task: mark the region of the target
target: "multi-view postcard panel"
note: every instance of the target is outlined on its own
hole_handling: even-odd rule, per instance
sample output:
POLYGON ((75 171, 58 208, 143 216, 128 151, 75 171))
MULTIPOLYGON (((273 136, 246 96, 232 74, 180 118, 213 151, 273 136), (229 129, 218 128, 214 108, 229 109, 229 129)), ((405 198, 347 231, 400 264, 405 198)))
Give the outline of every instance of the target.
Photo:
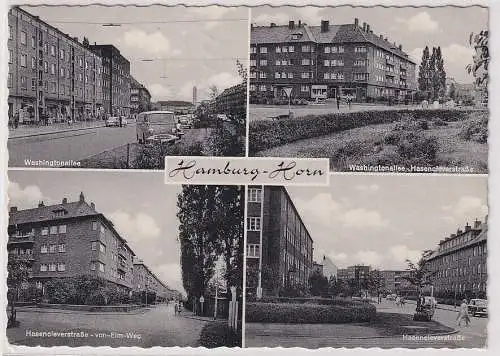
POLYGON ((407 7, 292 7, 78 6, 12 6, 8 11, 8 150, 9 154, 8 221, 4 234, 7 253, 7 338, 11 352, 29 352, 33 346, 191 347, 414 348, 485 348, 489 316, 487 251, 488 219, 488 8, 479 6, 407 7), (308 172, 314 158, 329 159, 328 185, 289 182, 276 178, 270 186, 224 177, 262 157, 275 157, 308 172), (227 168, 207 168, 206 174, 220 173, 226 180, 216 185, 194 185, 187 181, 166 182, 165 156, 223 156, 227 168), (229 170, 233 158, 239 158, 238 169, 229 170))

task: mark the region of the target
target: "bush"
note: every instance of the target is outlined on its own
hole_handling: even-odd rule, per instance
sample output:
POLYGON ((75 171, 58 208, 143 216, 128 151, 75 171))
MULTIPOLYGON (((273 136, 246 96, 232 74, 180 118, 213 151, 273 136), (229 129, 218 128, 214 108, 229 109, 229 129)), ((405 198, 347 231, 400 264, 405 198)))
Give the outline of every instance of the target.
POLYGON ((246 303, 246 322, 277 323, 310 324, 325 323, 339 323, 362 322, 367 322, 373 319, 376 314, 376 309, 374 305, 367 303, 353 301, 351 305, 344 306, 342 305, 328 305, 310 304, 304 303, 300 304, 284 303, 246 303))
POLYGON ((415 165, 431 166, 437 164, 436 154, 439 146, 436 137, 422 137, 412 133, 408 133, 401 138, 398 144, 397 153, 401 156, 402 160, 408 164, 415 165))
POLYGON ((464 110, 448 109, 424 110, 413 110, 403 109, 403 110, 369 111, 342 113, 332 113, 320 115, 311 115, 289 119, 275 121, 269 120, 259 120, 250 122, 249 138, 249 149, 251 154, 274 147, 279 146, 299 140, 317 137, 368 125, 381 124, 395 122, 406 117, 415 118, 411 120, 430 120, 437 116, 446 122, 466 119, 468 116, 468 112, 464 110))
POLYGON ((485 115, 484 117, 477 119, 472 120, 468 122, 464 125, 459 133, 459 137, 463 139, 468 140, 474 141, 480 143, 487 143, 488 135, 488 117, 485 115))
POLYGON ((140 150, 134 161, 134 167, 140 169, 165 169, 165 156, 203 156, 203 146, 201 142, 195 142, 188 146, 179 144, 169 145, 144 145, 140 150))
POLYGON ((241 347, 242 340, 241 325, 239 326, 237 331, 230 329, 226 321, 217 321, 206 324, 203 328, 201 332, 199 341, 201 346, 206 348, 227 347, 241 347))
POLYGON ((259 302, 266 303, 278 303, 301 304, 306 304, 329 305, 336 305, 347 306, 358 305, 365 302, 354 301, 350 298, 340 297, 333 298, 315 297, 299 297, 295 298, 283 297, 265 297, 261 298, 259 302))

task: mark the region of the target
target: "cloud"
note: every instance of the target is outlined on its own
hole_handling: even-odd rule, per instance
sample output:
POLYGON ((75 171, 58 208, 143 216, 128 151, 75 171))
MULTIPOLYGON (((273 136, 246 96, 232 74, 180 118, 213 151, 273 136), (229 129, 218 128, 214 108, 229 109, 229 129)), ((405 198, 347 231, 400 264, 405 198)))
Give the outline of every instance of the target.
MULTIPOLYGON (((193 11, 197 14, 201 15, 205 19, 218 20, 222 18, 230 12, 232 8, 221 6, 212 5, 210 6, 194 8, 193 11)), ((213 29, 218 26, 221 22, 213 21, 207 21, 204 26, 207 30, 213 29)))
POLYGON ((356 185, 354 189, 359 191, 368 192, 375 192, 379 190, 379 186, 375 184, 371 184, 373 185, 356 185))
POLYGON ((177 290, 181 292, 185 293, 182 283, 181 270, 181 266, 176 263, 170 263, 161 265, 152 266, 153 271, 157 274, 159 278, 167 284, 169 288, 177 290))
POLYGON ((331 194, 327 193, 321 193, 316 195, 311 199, 306 201, 301 199, 297 199, 296 204, 297 208, 303 214, 307 214, 311 216, 316 221, 322 223, 327 223, 332 220, 335 216, 340 214, 341 209, 341 205, 337 202, 333 200, 331 194))
POLYGON ((446 221, 445 222, 451 223, 455 222, 455 218, 451 216, 443 216, 439 219, 446 221))
POLYGON ((272 15, 268 13, 264 13, 252 19, 252 22, 256 24, 256 25, 269 26, 271 22, 272 23, 276 23, 278 25, 286 25, 290 19, 290 16, 284 13, 280 13, 274 14, 272 15))
POLYGON ((196 86, 197 88, 198 99, 201 100, 208 97, 209 93, 209 86, 215 85, 219 90, 220 93, 225 89, 241 82, 241 78, 237 75, 232 74, 228 72, 222 72, 213 75, 205 80, 198 82, 192 80, 185 83, 181 86, 179 91, 175 93, 176 97, 180 100, 185 100, 192 101, 193 86, 196 86))
POLYGON ((335 264, 338 262, 343 262, 347 260, 347 254, 342 252, 338 253, 332 251, 326 254, 335 264))
POLYGON ((117 210, 109 215, 111 220, 115 225, 119 231, 123 234, 125 239, 138 241, 142 238, 155 238, 159 236, 161 231, 155 220, 149 215, 145 213, 139 212, 135 214, 130 214, 120 210, 117 210))
POLYGON ((156 83, 148 86, 148 88, 152 96, 152 100, 154 101, 170 99, 173 93, 170 87, 166 87, 161 84, 156 83))
POLYGON ((44 197, 39 187, 35 185, 29 185, 23 188, 19 184, 15 182, 9 182, 8 188, 9 206, 16 206, 20 208, 31 208, 36 207, 37 204, 44 199, 44 197))
MULTIPOLYGON (((426 12, 420 12, 415 15, 405 20, 406 25, 410 31, 414 32, 433 33, 438 31, 439 27, 438 22, 433 20, 430 15, 426 12)), ((402 22, 400 18, 395 21, 402 22)))
POLYGON ((442 55, 445 63, 468 63, 471 61, 474 54, 474 50, 470 47, 467 47, 459 44, 452 44, 442 48, 442 55))
POLYGON ((379 213, 375 211, 370 211, 363 208, 356 209, 350 210, 342 214, 341 219, 345 227, 358 228, 381 228, 389 226, 390 221, 387 219, 383 219, 379 213))
POLYGON ((237 75, 232 74, 228 72, 223 72, 214 75, 208 78, 207 81, 206 86, 208 87, 212 85, 218 86, 219 90, 221 90, 230 87, 237 84, 241 82, 241 78, 237 75))
POLYGON ((305 6, 307 7, 303 7, 297 8, 297 14, 298 12, 299 19, 301 19, 306 23, 310 25, 318 25, 318 24, 320 20, 320 16, 319 12, 323 10, 321 7, 309 6, 305 6))
POLYGON ((142 30, 132 29, 125 32, 123 36, 123 43, 128 47, 140 50, 143 53, 157 55, 162 54, 167 55, 171 55, 171 50, 170 41, 165 37, 163 33, 159 31, 148 33, 142 30))
POLYGON ((421 251, 417 250, 413 250, 409 248, 405 245, 396 245, 391 247, 390 246, 389 252, 391 256, 395 261, 399 263, 403 263, 408 259, 413 262, 415 262, 419 259, 421 255, 421 251))
POLYGON ((455 206, 453 210, 454 214, 458 216, 462 216, 466 215, 470 213, 475 213, 484 210, 484 205, 481 199, 477 197, 469 196, 462 196, 458 202, 455 206))
POLYGON ((424 48, 416 48, 409 52, 409 54, 410 58, 416 62, 417 67, 419 66, 421 61, 422 55, 424 48))
POLYGON ((183 52, 179 49, 174 49, 172 52, 172 56, 180 56, 182 53, 183 52))
POLYGON ((370 250, 364 251, 366 250, 362 250, 357 252, 354 256, 356 263, 362 263, 366 265, 369 265, 373 267, 378 267, 381 263, 383 259, 384 259, 382 255, 375 251, 370 250))

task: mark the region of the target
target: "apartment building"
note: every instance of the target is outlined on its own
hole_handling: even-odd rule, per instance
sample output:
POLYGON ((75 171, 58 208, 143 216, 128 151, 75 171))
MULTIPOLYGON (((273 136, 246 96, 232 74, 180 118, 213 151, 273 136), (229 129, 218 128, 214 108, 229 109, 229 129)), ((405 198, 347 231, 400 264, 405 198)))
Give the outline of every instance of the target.
POLYGON ((115 229, 112 222, 102 214, 97 211, 94 203, 88 204, 82 192, 76 202, 69 202, 67 198, 63 198, 60 204, 46 206, 42 201, 33 209, 19 210, 15 207, 10 208, 7 249, 9 255, 25 258, 29 265, 29 281, 41 288, 46 281, 52 278, 74 277, 81 275, 91 275, 100 277, 127 290, 131 290, 133 286, 134 253, 125 240, 115 229))
POLYGON ((301 22, 289 21, 289 25, 279 25, 272 23, 268 26, 251 26, 250 55, 250 95, 271 98, 287 97, 284 88, 291 88, 291 98, 323 99, 349 95, 356 101, 366 101, 382 98, 390 98, 405 99, 417 90, 416 75, 416 65, 403 50, 402 46, 390 41, 382 35, 376 35, 367 23, 360 24, 356 17, 354 23, 335 25, 326 20, 322 20, 320 26, 311 26, 301 22))
POLYGON ((467 223, 463 230, 459 228, 457 231, 439 242, 438 248, 434 252, 428 259, 429 263, 429 269, 437 272, 433 279, 433 287, 435 293, 468 294, 469 297, 486 295, 487 285, 487 241, 488 227, 486 218, 484 222, 476 220, 472 226, 467 223))
POLYGON ((332 279, 336 280, 337 278, 338 271, 338 267, 333 263, 329 257, 323 255, 323 259, 319 262, 313 262, 313 270, 314 270, 320 273, 329 280, 332 279))
POLYGON ((157 277, 145 263, 141 260, 134 261, 133 282, 133 290, 136 292, 154 292, 156 295, 156 300, 160 302, 168 300, 175 299, 177 295, 176 292, 168 288, 168 286, 157 277))
POLYGON ((226 89, 219 95, 217 97, 215 101, 216 111, 219 114, 225 114, 231 116, 238 114, 242 115, 246 115, 247 88, 245 84, 238 84, 226 89))
POLYGON ((361 281, 365 281, 369 278, 371 267, 363 265, 353 265, 348 267, 344 269, 338 269, 337 274, 337 279, 343 281, 347 282, 349 280, 361 281))
POLYGON ((8 103, 9 119, 17 112, 21 122, 38 122, 44 113, 53 121, 71 120, 82 120, 98 116, 102 111, 103 104, 102 79, 102 63, 100 57, 82 43, 43 21, 38 17, 30 14, 19 7, 15 6, 8 11, 8 25, 9 31, 7 43, 8 51, 8 75, 7 84, 9 91, 8 103))
POLYGON ((115 116, 120 115, 128 116, 130 113, 131 86, 130 81, 130 63, 126 58, 122 56, 119 50, 114 45, 101 45, 95 44, 90 46, 91 50, 95 52, 102 59, 103 103, 105 112, 115 116))
POLYGON ((151 110, 151 97, 150 93, 146 87, 140 83, 134 78, 130 76, 130 110, 131 114, 137 114, 141 112, 151 110))
POLYGON ((307 285, 309 277, 313 267, 313 240, 285 187, 281 186, 249 186, 247 201, 247 269, 257 270, 258 277, 255 283, 247 279, 247 293, 259 297, 265 295, 277 295, 280 288, 295 285, 307 285))
POLYGON ((385 292, 390 293, 390 294, 395 293, 400 295, 415 294, 417 289, 407 280, 404 278, 409 276, 409 271, 405 270, 381 270, 380 273, 383 279, 385 292))

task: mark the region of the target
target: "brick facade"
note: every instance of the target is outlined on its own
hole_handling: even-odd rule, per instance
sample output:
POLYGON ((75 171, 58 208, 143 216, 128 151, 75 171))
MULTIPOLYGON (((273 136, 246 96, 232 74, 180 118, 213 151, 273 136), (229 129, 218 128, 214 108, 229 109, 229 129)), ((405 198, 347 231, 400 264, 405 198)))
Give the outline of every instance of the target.
POLYGON ((384 98, 404 99, 416 91, 416 81, 415 64, 403 50, 401 46, 375 35, 365 23, 362 28, 356 18, 355 24, 330 25, 329 21, 322 21, 320 26, 311 26, 290 21, 288 26, 279 26, 273 23, 269 26, 252 26, 251 31, 250 60, 250 95, 260 95, 268 98, 287 97, 282 88, 292 87, 292 99, 334 98, 338 95, 342 96, 351 95, 355 100, 362 101, 384 98))

